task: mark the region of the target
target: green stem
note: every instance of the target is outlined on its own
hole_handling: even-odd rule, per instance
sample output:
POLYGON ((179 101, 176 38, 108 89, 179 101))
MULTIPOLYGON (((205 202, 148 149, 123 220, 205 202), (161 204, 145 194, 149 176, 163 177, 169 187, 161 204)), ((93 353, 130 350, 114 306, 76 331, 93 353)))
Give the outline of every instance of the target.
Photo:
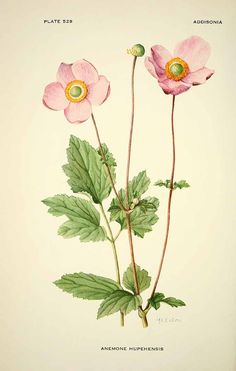
POLYGON ((107 217, 104 209, 102 204, 100 204, 100 208, 105 221, 109 232, 109 236, 110 236, 109 240, 112 246, 115 263, 116 271, 116 275, 117 281, 120 285, 121 284, 120 273, 118 258, 115 242, 115 241, 112 230, 111 229, 109 221, 107 217))
POLYGON ((147 314, 149 310, 143 310, 141 306, 140 305, 138 312, 139 317, 141 318, 143 327, 145 328, 149 327, 148 326, 147 314))
POLYGON ((148 326, 147 316, 145 314, 142 318, 142 323, 144 328, 147 328, 148 326))
POLYGON ((124 313, 120 311, 120 323, 121 327, 124 327, 124 313))
POLYGON ((122 230, 121 228, 115 237, 114 236, 114 241, 116 241, 120 235, 122 231, 122 230))
MULTIPOLYGON (((110 224, 105 212, 104 208, 102 204, 99 204, 103 216, 108 229, 109 235, 110 236, 109 240, 111 244, 113 252, 115 264, 116 274, 116 278, 117 282, 120 286, 121 283, 120 272, 119 266, 119 263, 116 246, 114 236, 110 226, 110 224)), ((122 328, 124 325, 124 313, 120 311, 120 321, 122 328)))

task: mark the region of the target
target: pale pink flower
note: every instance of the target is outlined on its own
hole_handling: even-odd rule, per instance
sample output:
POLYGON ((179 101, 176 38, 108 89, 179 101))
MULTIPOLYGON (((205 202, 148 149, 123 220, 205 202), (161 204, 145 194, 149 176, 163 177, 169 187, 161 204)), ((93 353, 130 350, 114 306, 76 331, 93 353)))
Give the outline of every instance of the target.
POLYGON ((147 69, 151 74, 151 75, 157 79, 160 86, 166 94, 178 95, 186 91, 192 86, 202 84, 213 75, 214 71, 204 66, 205 65, 210 55, 210 45, 203 39, 197 36, 193 36, 177 44, 172 55, 167 49, 160 45, 156 45, 151 48, 151 56, 145 58, 145 65, 147 69))
POLYGON ((53 82, 46 86, 43 97, 43 102, 45 106, 53 110, 64 110, 65 116, 70 123, 81 123, 87 120, 90 116, 92 112, 92 105, 101 105, 108 97, 110 93, 110 84, 106 77, 98 74, 97 70, 92 64, 85 60, 80 60, 72 64, 61 63, 57 72, 57 81, 53 82))

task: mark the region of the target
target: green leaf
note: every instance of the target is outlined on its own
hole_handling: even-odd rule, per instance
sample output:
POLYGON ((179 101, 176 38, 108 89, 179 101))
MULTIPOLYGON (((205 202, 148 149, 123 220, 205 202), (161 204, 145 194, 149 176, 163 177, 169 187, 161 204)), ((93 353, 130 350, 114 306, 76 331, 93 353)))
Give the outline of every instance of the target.
POLYGON ((159 207, 159 200, 155 197, 147 197, 147 198, 140 200, 139 204, 138 204, 143 212, 153 211, 157 211, 159 207))
MULTIPOLYGON (((173 184, 173 188, 174 190, 178 188, 180 188, 178 189, 187 188, 191 186, 185 181, 187 180, 181 180, 177 182, 174 182, 173 184)), ((154 183, 154 185, 162 187, 163 186, 169 189, 170 189, 170 184, 171 184, 170 180, 166 179, 165 181, 161 180, 158 180, 158 181, 154 183)))
POLYGON ((150 184, 150 180, 147 176, 146 171, 142 171, 129 182, 129 201, 132 202, 134 198, 139 198, 147 191, 150 184))
MULTIPOLYGON (((156 214, 159 204, 159 200, 154 197, 149 197, 140 201, 140 202, 132 211, 130 215, 131 227, 135 235, 136 235, 142 238, 144 237, 145 233, 152 231, 152 226, 159 220, 156 214)), ((127 227, 126 214, 118 207, 113 208, 113 204, 109 209, 111 213, 111 220, 114 220, 119 223, 122 229, 126 229, 127 227)))
POLYGON ((165 297, 166 296, 162 293, 155 293, 153 297, 147 301, 151 304, 152 307, 156 309, 156 310, 160 308, 160 303, 165 297))
POLYGON ((65 238, 69 238, 77 236, 80 236, 80 240, 83 242, 96 241, 104 241, 107 237, 105 229, 100 225, 100 215, 91 202, 78 197, 63 195, 56 195, 56 196, 48 198, 42 201, 45 205, 49 206, 48 212, 55 216, 60 216, 65 215, 69 220, 64 223, 58 230, 58 234, 65 238))
MULTIPOLYGON (((150 179, 146 176, 146 171, 142 171, 130 181, 129 182, 129 186, 128 188, 129 192, 128 196, 129 200, 129 206, 130 208, 132 204, 134 201, 136 205, 139 201, 140 197, 146 192, 150 184, 150 179)), ((117 198, 113 198, 109 211, 111 211, 111 216, 112 220, 114 220, 118 217, 121 210, 119 202, 117 198)), ((122 189, 118 192, 120 200, 124 207, 126 207, 126 193, 124 189, 122 189)))
MULTIPOLYGON (((130 215, 131 227, 135 235, 136 235, 142 238, 144 237, 145 233, 152 231, 152 226, 159 220, 156 214, 159 204, 159 200, 154 197, 149 197, 140 201, 140 202, 132 211, 130 215)), ((109 209, 111 213, 111 220, 116 220, 120 225, 122 230, 127 228, 126 214, 118 207, 113 208, 113 204, 109 209)))
POLYGON ((140 296, 134 295, 124 290, 119 290, 115 291, 102 302, 98 310, 97 319, 99 319, 105 316, 110 315, 119 311, 122 311, 125 315, 132 311, 133 310, 137 310, 140 305, 142 304, 142 300, 140 296))
POLYGON ((187 188, 191 186, 185 181, 187 180, 181 180, 177 182, 174 182, 174 186, 176 190, 176 188, 182 189, 183 188, 187 188))
POLYGON ((101 158, 98 152, 88 142, 80 140, 80 139, 74 136, 71 136, 69 146, 67 150, 68 164, 64 165, 63 169, 65 173, 69 178, 68 182, 71 188, 74 193, 83 192, 87 193, 91 195, 95 203, 100 203, 109 196, 111 189, 111 185, 109 177, 107 175, 107 171, 106 166, 102 163, 101 158))
POLYGON ((113 155, 109 150, 106 144, 104 142, 102 145, 102 151, 100 147, 97 150, 98 153, 101 159, 102 163, 106 165, 106 172, 108 178, 109 176, 109 174, 107 168, 108 166, 110 171, 114 184, 115 183, 116 177, 116 169, 115 169, 117 165, 115 159, 113 155), (105 156, 105 161, 104 159, 105 156))
POLYGON ((106 144, 104 143, 103 142, 102 147, 102 151, 101 152, 100 146, 97 150, 103 161, 104 162, 103 156, 105 156, 105 163, 110 167, 116 167, 117 165, 117 164, 113 155, 109 150, 106 144), (102 154, 102 153, 103 150, 103 155, 102 154))
MULTIPOLYGON (((113 221, 115 220, 121 224, 123 223, 118 221, 119 219, 121 220, 125 219, 125 214, 122 210, 120 206, 119 202, 117 198, 113 198, 111 202, 111 204, 108 210, 110 213, 110 220, 113 221)), ((118 193, 120 200, 123 206, 126 206, 126 203, 125 198, 126 200, 125 194, 125 190, 123 189, 121 189, 118 193)))
POLYGON ((151 304, 152 307, 156 309, 156 310, 160 308, 160 303, 163 302, 173 307, 185 306, 186 305, 182 300, 171 297, 165 298, 165 295, 162 293, 155 293, 153 297, 147 301, 151 304))
MULTIPOLYGON (((151 231, 153 225, 157 222, 158 218, 155 213, 159 206, 159 200, 154 197, 149 197, 142 199, 140 199, 143 193, 147 190, 150 183, 150 179, 146 176, 146 171, 142 171, 135 177, 129 183, 129 206, 132 211, 130 215, 131 225, 134 234, 142 238, 143 238, 145 233, 151 231)), ((123 210, 121 209, 120 204, 117 198, 114 198, 112 201, 109 209, 110 213, 110 218, 112 222, 114 220, 119 223, 122 229, 127 228, 126 216, 123 210)), ((126 206, 126 201, 125 190, 121 189, 119 192, 119 197, 123 205, 126 206)))
POLYGON ((185 306, 186 305, 182 300, 174 298, 175 297, 169 297, 164 299, 161 301, 173 307, 185 306))
MULTIPOLYGON (((140 291, 141 292, 149 288, 151 280, 151 277, 149 276, 147 271, 143 269, 141 270, 140 266, 136 265, 136 269, 138 280, 140 291)), ((133 272, 132 265, 130 265, 125 272, 123 276, 123 283, 126 288, 130 290, 135 294, 136 293, 134 280, 133 276, 133 272)))
POLYGON ((90 300, 99 300, 107 298, 111 293, 117 290, 121 289, 120 285, 111 279, 100 276, 97 276, 93 274, 85 274, 87 273, 80 273, 68 274, 64 275, 58 280, 54 282, 55 285, 64 291, 71 294, 75 297, 90 300))
MULTIPOLYGON (((152 200, 152 206, 147 206, 150 205, 148 199, 143 200, 147 201, 146 210, 143 210, 142 206, 137 205, 130 215, 131 225, 131 226, 135 236, 136 235, 142 238, 144 237, 145 233, 152 231, 152 226, 158 221, 158 217, 155 213, 157 210, 157 208, 153 208, 154 204, 152 200)), ((156 204, 160 204, 157 198, 156 200, 156 204)), ((155 199, 154 197, 151 199, 155 199)))
POLYGON ((170 188, 170 180, 166 179, 168 180, 164 181, 160 179, 158 180, 153 184, 156 186, 170 188))

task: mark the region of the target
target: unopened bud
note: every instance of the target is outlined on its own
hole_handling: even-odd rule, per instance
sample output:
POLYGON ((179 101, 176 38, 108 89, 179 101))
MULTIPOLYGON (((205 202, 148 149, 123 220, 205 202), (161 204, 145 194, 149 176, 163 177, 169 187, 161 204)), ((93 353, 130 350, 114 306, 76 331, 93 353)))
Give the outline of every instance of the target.
POLYGON ((132 47, 132 48, 127 50, 127 53, 130 54, 131 54, 136 57, 141 57, 145 54, 145 50, 144 46, 140 44, 137 44, 132 47))

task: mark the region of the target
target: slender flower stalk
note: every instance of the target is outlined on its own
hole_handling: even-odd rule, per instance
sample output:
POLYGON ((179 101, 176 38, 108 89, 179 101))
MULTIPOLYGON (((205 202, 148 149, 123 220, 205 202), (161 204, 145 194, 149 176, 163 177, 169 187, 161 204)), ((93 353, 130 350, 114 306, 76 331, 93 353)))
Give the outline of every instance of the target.
POLYGON ((134 111, 135 105, 134 86, 134 80, 135 68, 137 59, 136 55, 133 60, 132 73, 131 81, 132 99, 131 121, 130 131, 128 149, 127 169, 126 172, 126 198, 127 208, 129 205, 128 194, 129 180, 130 164, 131 160, 132 142, 133 137, 134 119, 134 111))
MULTIPOLYGON (((121 284, 121 280, 120 273, 119 263, 116 246, 115 239, 108 219, 105 212, 104 208, 102 204, 100 204, 100 206, 101 212, 103 216, 108 229, 109 235, 109 240, 111 244, 113 252, 116 270, 116 279, 118 284, 121 284)), ((124 326, 124 313, 120 311, 120 316, 121 326, 124 326)))
POLYGON ((161 273, 165 256, 168 240, 170 224, 171 212, 171 205, 173 190, 174 177, 175 169, 175 161, 176 157, 175 150, 175 142, 174 121, 174 117, 175 99, 175 95, 173 95, 172 102, 171 122, 172 140, 172 167, 170 183, 170 187, 168 203, 167 220, 166 232, 163 250, 162 253, 161 260, 159 266, 157 275, 152 292, 150 299, 154 296, 156 289, 161 273))
MULTIPOLYGON (((136 294, 138 295, 140 294, 140 290, 139 286, 135 260, 131 224, 130 216, 129 195, 129 177, 131 157, 134 122, 135 95, 134 94, 134 79, 135 69, 137 57, 141 57, 144 55, 145 51, 144 47, 140 44, 137 44, 132 47, 133 48, 127 51, 134 56, 132 69, 131 86, 132 98, 131 121, 129 140, 128 147, 127 172, 126 170, 126 187, 125 191, 126 199, 126 208, 129 210, 126 213, 126 217, 128 234, 130 249, 132 268, 135 287, 136 294)), ((144 328, 148 327, 148 323, 146 314, 141 305, 138 310, 138 314, 142 320, 142 323, 144 328)))
MULTIPOLYGON (((134 87, 134 79, 135 69, 137 58, 137 56, 134 56, 132 70, 131 84, 132 98, 131 120, 130 133, 129 137, 128 150, 127 168, 126 173, 126 187, 125 191, 126 197, 126 207, 129 211, 129 180, 130 164, 131 160, 132 142, 133 137, 134 117, 134 108, 135 104, 134 87)), ((134 252, 134 248, 133 244, 132 233, 130 217, 130 213, 126 211, 126 217, 128 234, 130 250, 132 267, 136 294, 139 295, 140 293, 137 274, 136 267, 134 252)))

